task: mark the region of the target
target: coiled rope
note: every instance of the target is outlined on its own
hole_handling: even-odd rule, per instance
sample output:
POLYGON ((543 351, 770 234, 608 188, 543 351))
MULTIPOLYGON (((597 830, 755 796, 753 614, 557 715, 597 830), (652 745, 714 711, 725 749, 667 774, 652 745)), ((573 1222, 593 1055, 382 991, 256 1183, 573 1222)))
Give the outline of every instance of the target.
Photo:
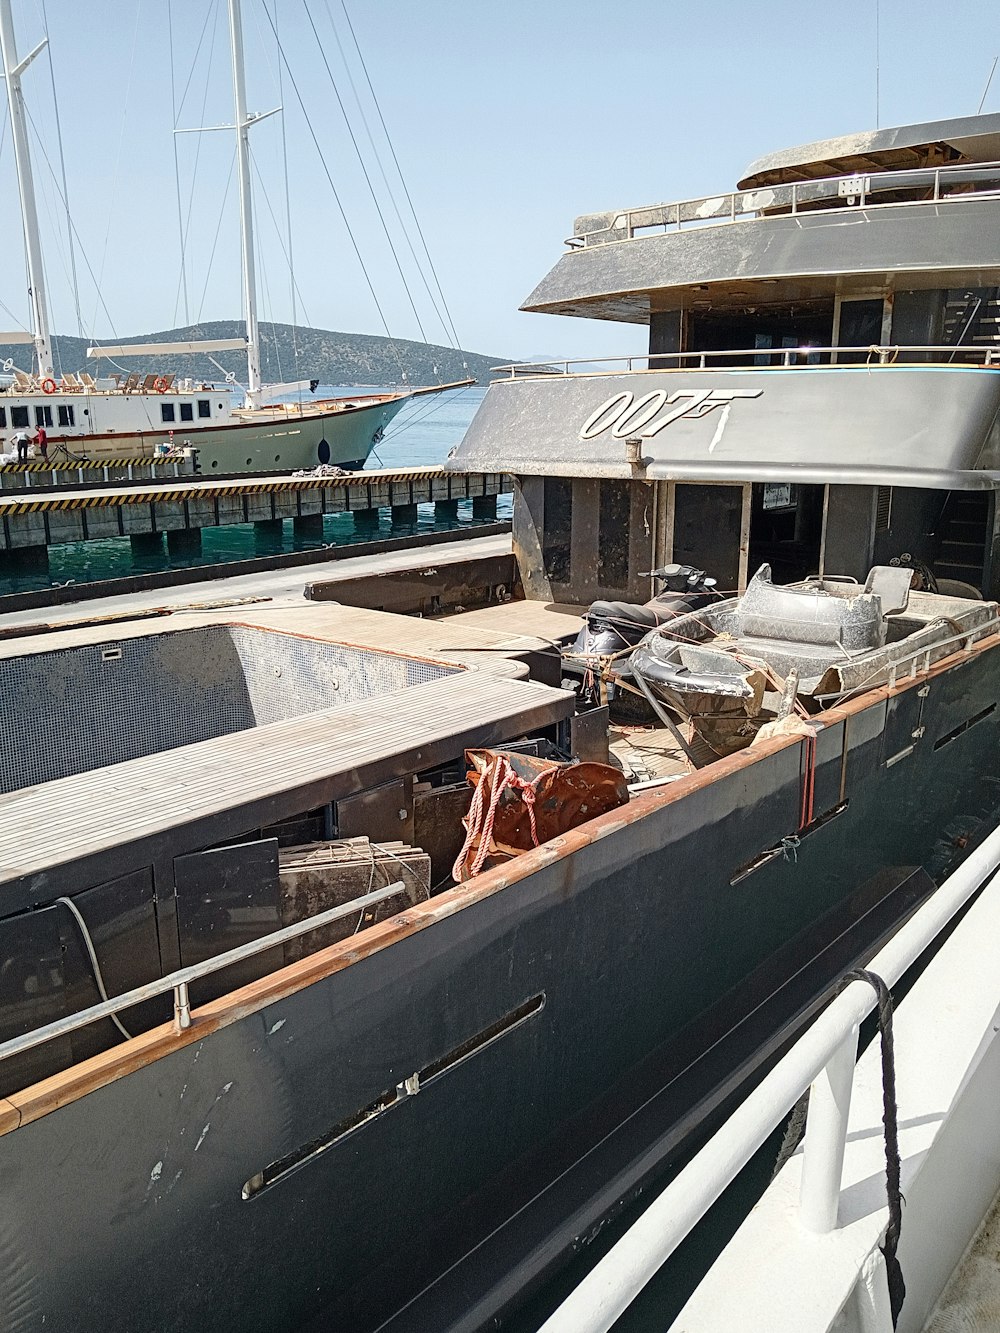
POLYGON ((461 881, 467 855, 479 837, 479 844, 469 868, 469 876, 473 877, 480 873, 489 853, 496 814, 504 792, 510 789, 519 791, 528 813, 533 846, 539 847, 535 810, 537 791, 536 784, 545 773, 531 783, 519 777, 506 757, 497 754, 488 767, 481 775, 475 789, 466 822, 466 838, 453 866, 453 879, 461 881), (488 802, 485 793, 488 785, 489 789, 488 802))

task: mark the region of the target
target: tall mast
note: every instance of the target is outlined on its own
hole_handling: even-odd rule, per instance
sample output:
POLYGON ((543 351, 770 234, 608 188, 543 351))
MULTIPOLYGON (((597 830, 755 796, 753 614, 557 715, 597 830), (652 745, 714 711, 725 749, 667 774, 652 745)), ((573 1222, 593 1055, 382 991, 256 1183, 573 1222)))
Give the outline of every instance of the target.
POLYGON ((10 0, 0 0, 0 44, 9 105, 28 271, 29 293, 32 309, 33 339, 40 377, 47 378, 53 376, 53 365, 36 204, 28 142, 26 118, 20 76, 47 44, 47 37, 22 61, 18 63, 10 0))
MULTIPOLYGON (((246 322, 248 377, 248 402, 251 407, 259 406, 261 395, 261 383, 253 240, 253 225, 249 149, 249 125, 259 117, 247 118, 243 44, 240 0, 229 0, 229 11, 237 142, 245 318, 246 322)), ((10 0, 0 0, 5 6, 10 0)))

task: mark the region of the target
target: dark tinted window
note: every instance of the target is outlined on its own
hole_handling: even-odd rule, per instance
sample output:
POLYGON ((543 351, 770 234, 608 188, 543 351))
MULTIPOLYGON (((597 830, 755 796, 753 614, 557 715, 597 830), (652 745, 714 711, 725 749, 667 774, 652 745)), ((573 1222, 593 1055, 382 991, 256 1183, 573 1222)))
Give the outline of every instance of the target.
POLYGON ((51 405, 46 404, 35 406, 35 423, 37 427, 51 427, 53 422, 51 405))
POLYGON ((571 546, 572 479, 557 477, 545 477, 544 482, 544 516, 543 561, 546 576, 555 583, 566 583, 570 582, 571 546))
POLYGON ((207 418, 211 416, 210 400, 198 400, 198 418, 207 418))
POLYGON ((60 404, 57 408, 58 424, 62 427, 70 426, 71 427, 75 425, 75 420, 74 407, 71 405, 64 405, 60 404))
POLYGON ((837 364, 864 363, 870 355, 866 349, 881 342, 883 318, 883 303, 881 299, 843 301, 841 305, 838 345, 844 348, 853 348, 862 350, 838 352, 837 364))
POLYGON ((630 524, 630 484, 624 481, 602 480, 599 484, 599 497, 598 585, 604 588, 623 589, 628 585, 630 524))
POLYGON ((192 421, 194 416, 192 403, 180 403, 180 421, 192 421))
POLYGON ((6 418, 6 408, 0 404, 0 428, 5 428, 7 423, 6 418))
POLYGON ((161 420, 164 422, 173 422, 175 419, 175 408, 173 403, 161 403, 161 420))
POLYGON ((24 406, 15 406, 11 408, 11 425, 15 428, 26 428, 29 423, 28 407, 24 406))

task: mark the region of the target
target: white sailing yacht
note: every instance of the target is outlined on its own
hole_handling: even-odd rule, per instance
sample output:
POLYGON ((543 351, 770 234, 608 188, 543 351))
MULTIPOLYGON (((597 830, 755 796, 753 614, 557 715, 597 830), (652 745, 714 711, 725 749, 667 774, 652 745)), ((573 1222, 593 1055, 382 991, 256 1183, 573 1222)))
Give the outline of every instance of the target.
POLYGON ((402 405, 414 397, 461 386, 445 385, 380 394, 271 403, 261 381, 254 253, 249 143, 249 127, 264 116, 247 113, 240 0, 228 0, 240 206, 245 337, 233 340, 105 345, 88 348, 88 356, 97 358, 154 357, 243 349, 247 358, 247 390, 175 376, 165 360, 163 373, 95 378, 89 374, 55 373, 21 75, 48 42, 46 37, 24 59, 18 59, 10 0, 0 0, 0 45, 9 106, 23 226, 33 329, 30 333, 0 333, 0 343, 33 345, 33 371, 13 370, 12 383, 0 389, 0 439, 22 430, 46 429, 50 458, 62 454, 92 460, 147 458, 172 449, 196 448, 201 471, 223 473, 299 469, 324 463, 361 467, 402 405))

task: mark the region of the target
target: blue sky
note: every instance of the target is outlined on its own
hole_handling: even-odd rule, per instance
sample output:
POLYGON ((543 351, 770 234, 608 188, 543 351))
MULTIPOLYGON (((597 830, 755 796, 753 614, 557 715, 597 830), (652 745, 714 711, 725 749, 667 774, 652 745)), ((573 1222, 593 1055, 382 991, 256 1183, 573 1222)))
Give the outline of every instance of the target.
MULTIPOLYGON (((707 0, 629 0, 628 5, 582 0, 346 0, 352 21, 462 344, 493 356, 594 355, 642 350, 644 328, 524 314, 516 308, 555 261, 578 213, 717 193, 732 187, 749 160, 779 147, 871 127, 876 123, 875 0, 707 0)), ((186 322, 180 270, 167 0, 12 0, 21 56, 49 29, 73 221, 87 259, 78 256, 84 332, 98 337, 125 336, 186 322)), ((400 234, 355 107, 336 36, 341 39, 357 86, 363 85, 340 0, 243 0, 250 108, 264 112, 282 102, 286 110, 253 130, 255 167, 265 185, 257 200, 262 318, 291 319, 291 288, 275 221, 286 216, 281 131, 287 144, 299 321, 328 328, 381 334, 383 325, 337 210, 326 172, 334 179, 392 335, 418 338, 418 327, 340 113, 321 49, 353 122, 429 341, 447 341, 400 234), (279 97, 277 50, 264 5, 276 23, 311 129, 283 67, 279 97)), ((1000 44, 1000 6, 975 0, 880 0, 879 122, 892 125, 975 113, 1000 44)), ((239 315, 239 254, 231 135, 177 137, 187 241, 187 312, 209 320, 239 315)), ((175 100, 188 88, 178 125, 222 124, 232 117, 225 0, 171 0, 175 100)), ((52 179, 58 165, 50 71, 44 55, 24 75, 25 96, 51 168, 34 146, 55 330, 76 333, 62 208, 52 179)), ((1 326, 24 324, 28 315, 10 137, 4 107, 0 167, 1 326)), ((1000 112, 1000 69, 983 108, 1000 112)))

